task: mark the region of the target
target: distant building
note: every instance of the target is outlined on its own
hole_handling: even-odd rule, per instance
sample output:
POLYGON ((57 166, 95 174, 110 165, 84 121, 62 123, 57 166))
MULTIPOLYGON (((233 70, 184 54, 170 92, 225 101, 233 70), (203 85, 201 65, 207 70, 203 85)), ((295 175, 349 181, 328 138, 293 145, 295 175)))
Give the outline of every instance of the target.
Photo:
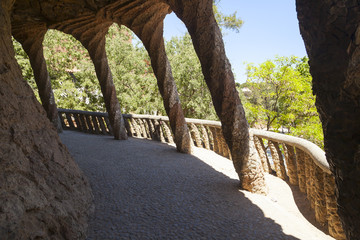
POLYGON ((250 96, 252 92, 249 88, 245 87, 241 89, 241 90, 245 97, 250 97, 250 96))

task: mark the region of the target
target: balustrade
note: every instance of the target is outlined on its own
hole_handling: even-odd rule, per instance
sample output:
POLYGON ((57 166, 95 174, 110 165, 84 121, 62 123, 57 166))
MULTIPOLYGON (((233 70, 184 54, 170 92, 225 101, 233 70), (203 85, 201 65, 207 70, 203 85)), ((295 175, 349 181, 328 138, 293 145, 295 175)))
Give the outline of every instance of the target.
MULTIPOLYGON (((266 131, 255 129, 250 129, 250 134, 254 135, 254 143, 261 159, 262 166, 265 172, 275 175, 293 185, 298 186, 301 192, 305 193, 315 213, 315 217, 318 222, 323 225, 327 225, 330 235, 337 239, 345 239, 345 237, 339 217, 337 213, 337 208, 335 194, 335 182, 328 165, 324 151, 311 142, 297 137, 266 131)), ((170 143, 174 143, 173 136, 169 127, 169 117, 148 115, 124 114, 123 115, 128 136, 150 139, 170 143)), ((191 137, 195 146, 211 150, 231 160, 231 155, 222 133, 220 122, 185 118, 189 128, 191 137)), ((58 110, 62 126, 64 130, 76 130, 88 133, 111 135, 113 134, 107 113, 102 113, 62 109, 58 110)))

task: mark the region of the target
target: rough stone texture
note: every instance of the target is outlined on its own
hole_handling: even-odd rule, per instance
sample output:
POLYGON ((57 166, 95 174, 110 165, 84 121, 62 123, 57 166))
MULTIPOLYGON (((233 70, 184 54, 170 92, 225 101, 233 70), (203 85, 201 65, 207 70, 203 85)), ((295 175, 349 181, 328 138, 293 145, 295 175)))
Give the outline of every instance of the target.
POLYGON ((269 140, 268 143, 269 149, 270 147, 271 154, 274 164, 275 171, 277 176, 280 178, 284 180, 287 180, 288 177, 287 176, 284 162, 282 154, 279 148, 279 144, 275 142, 269 140))
POLYGON ((213 0, 207 0, 190 1, 182 0, 167 0, 171 8, 175 13, 185 24, 192 38, 193 44, 200 61, 205 80, 210 91, 216 112, 222 124, 222 131, 227 144, 230 150, 235 169, 239 175, 240 181, 242 185, 248 185, 244 179, 252 179, 259 178, 259 181, 265 182, 262 174, 256 175, 256 172, 251 173, 252 177, 243 176, 243 171, 249 156, 249 136, 248 125, 242 105, 236 88, 233 74, 231 70, 231 66, 225 54, 224 44, 220 30, 213 15, 212 8, 213 0))
POLYGON ((249 150, 250 154, 248 160, 249 161, 244 162, 243 170, 240 174, 241 178, 243 181, 241 186, 242 188, 251 192, 265 195, 268 193, 268 189, 265 180, 264 170, 262 167, 260 158, 255 146, 253 139, 253 135, 250 135, 251 140, 250 141, 250 148, 249 150))
POLYGON ((116 17, 115 21, 119 24, 123 24, 133 31, 140 39, 146 48, 151 59, 152 68, 156 77, 159 90, 162 96, 165 109, 170 121, 171 128, 174 134, 174 138, 178 151, 186 153, 191 153, 191 140, 190 135, 183 113, 175 82, 172 75, 170 63, 166 55, 163 34, 163 20, 170 11, 169 5, 155 1, 147 1, 142 4, 141 9, 135 14, 131 11, 127 12, 122 15, 115 13, 116 17))
POLYGON ((196 125, 192 123, 188 125, 190 129, 191 137, 192 138, 194 142, 196 147, 202 147, 202 143, 199 130, 198 129, 196 125))
POLYGON ((315 215, 316 219, 321 225, 325 225, 327 222, 327 216, 326 201, 324 187, 324 183, 325 173, 317 166, 315 166, 315 178, 314 185, 316 190, 315 191, 315 196, 314 194, 315 200, 315 215))
POLYGON ((58 120, 58 114, 53 92, 52 90, 50 78, 47 68, 46 63, 43 52, 43 46, 42 44, 46 30, 42 25, 38 26, 36 25, 27 29, 19 28, 20 29, 13 28, 12 31, 14 38, 21 43, 23 48, 29 57, 30 63, 32 67, 40 98, 43 106, 46 112, 49 119, 57 129, 61 127, 58 120))
POLYGON ((296 3, 301 32, 309 57, 310 71, 313 77, 313 90, 316 97, 316 104, 323 126, 325 151, 331 170, 335 177, 337 202, 339 206, 338 210, 348 239, 360 239, 360 155, 360 107, 359 103, 360 95, 360 64, 360 33, 360 7, 358 1, 350 0, 339 1, 329 0, 314 1, 304 0, 297 0, 296 3))
POLYGON ((209 136, 205 126, 204 125, 200 125, 202 137, 204 146, 206 149, 210 150, 210 145, 209 136))
POLYGON ((36 99, 30 88, 22 78, 20 69, 15 60, 11 41, 10 12, 13 1, 4 0, 0 2, 0 108, 1 115, 0 120, 0 167, 1 171, 0 178, 0 239, 84 239, 87 222, 87 215, 91 206, 91 192, 88 184, 82 173, 72 159, 65 146, 61 144, 55 128, 46 117, 46 113, 36 99))
POLYGON ((307 197, 309 200, 312 208, 314 208, 313 190, 312 187, 314 179, 313 180, 312 173, 312 162, 310 157, 306 154, 304 155, 305 171, 305 175, 306 189, 306 193, 307 197))
POLYGON ((255 146, 261 160, 263 168, 266 174, 267 173, 272 173, 271 164, 270 164, 268 156, 267 156, 265 147, 262 139, 258 137, 255 136, 253 137, 255 146))
POLYGON ((301 150, 298 148, 296 148, 296 154, 297 170, 298 182, 299 188, 301 192, 306 193, 306 186, 305 167, 305 153, 301 150))
POLYGON ((295 152, 293 146, 287 144, 283 144, 286 150, 285 151, 285 158, 288 172, 289 180, 290 184, 295 185, 299 184, 298 183, 297 171, 296 158, 295 152))
POLYGON ((338 207, 336 202, 335 189, 335 181, 334 177, 328 174, 325 174, 324 183, 324 190, 326 202, 326 206, 328 214, 327 219, 328 217, 328 227, 329 233, 337 239, 346 239, 339 216, 337 213, 338 211, 338 207))

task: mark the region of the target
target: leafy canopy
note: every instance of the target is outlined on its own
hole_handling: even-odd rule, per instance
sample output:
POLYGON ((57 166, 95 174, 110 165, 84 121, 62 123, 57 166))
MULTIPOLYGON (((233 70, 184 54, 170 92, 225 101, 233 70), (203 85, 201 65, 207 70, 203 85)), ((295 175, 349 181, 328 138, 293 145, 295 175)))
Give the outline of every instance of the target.
POLYGON ((322 146, 323 142, 323 136, 321 124, 318 114, 315 107, 315 98, 312 93, 311 86, 312 79, 309 71, 308 60, 306 57, 302 58, 292 56, 290 57, 277 57, 273 60, 268 60, 256 66, 251 64, 247 65, 247 82, 241 85, 240 91, 249 122, 251 127, 266 128, 266 130, 279 131, 286 131, 293 135, 302 137, 322 146))

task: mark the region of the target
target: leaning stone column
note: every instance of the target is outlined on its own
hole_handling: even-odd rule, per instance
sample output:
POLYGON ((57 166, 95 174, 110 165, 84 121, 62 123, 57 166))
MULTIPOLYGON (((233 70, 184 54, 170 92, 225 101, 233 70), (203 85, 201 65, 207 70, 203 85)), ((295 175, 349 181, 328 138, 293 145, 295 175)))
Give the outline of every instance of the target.
MULTIPOLYGON (((226 56, 221 33, 214 17, 212 8, 213 0, 188 1, 180 0, 182 1, 168 0, 168 2, 175 13, 185 24, 192 38, 195 50, 200 60, 205 80, 210 91, 215 109, 221 121, 222 125, 223 134, 231 152, 234 166, 239 176, 242 187, 253 186, 249 181, 253 181, 260 185, 265 189, 265 182, 264 175, 255 171, 250 173, 246 168, 249 164, 248 161, 260 161, 259 158, 249 158, 249 154, 253 156, 253 153, 249 153, 249 134, 248 125, 242 105, 236 88, 233 74, 231 70, 231 66, 226 56)), ((245 190, 258 191, 261 187, 245 190)), ((250 151, 257 151, 254 147, 250 151)))
POLYGON ((14 31, 14 35, 17 40, 21 43, 24 50, 27 54, 29 58, 31 66, 33 70, 34 76, 37 86, 42 105, 46 112, 48 118, 52 123, 61 133, 62 129, 58 116, 57 106, 55 102, 53 91, 51 86, 51 82, 43 52, 43 47, 42 43, 47 29, 42 29, 38 31, 34 31, 35 33, 30 34, 14 31))
POLYGON ((254 141, 254 137, 251 133, 250 137, 250 141, 249 143, 250 151, 249 160, 244 163, 244 167, 242 171, 242 186, 244 189, 251 190, 251 192, 253 192, 266 195, 268 193, 268 189, 266 185, 264 183, 264 177, 265 179, 264 173, 265 173, 261 163, 261 160, 255 145, 254 141))
MULTIPOLYGON (((113 81, 112 74, 108 62, 106 54, 105 45, 105 35, 107 31, 101 30, 103 31, 98 31, 94 28, 93 34, 85 33, 87 34, 75 34, 74 37, 78 39, 84 46, 88 50, 90 57, 94 63, 96 74, 100 84, 104 99, 106 108, 109 115, 110 123, 113 129, 115 139, 127 139, 127 135, 125 125, 120 108, 119 102, 117 98, 115 87, 113 81)), ((105 27, 106 30, 109 28, 105 27)))
MULTIPOLYGON (((142 41, 151 59, 152 68, 157 79, 159 90, 162 96, 165 109, 169 118, 171 128, 174 134, 176 146, 179 152, 190 153, 192 152, 191 144, 191 140, 189 132, 183 113, 175 82, 172 75, 170 64, 165 51, 163 35, 163 17, 144 14, 144 18, 141 24, 137 23, 137 26, 127 25, 142 41)), ((165 16, 167 12, 163 15, 165 16)))

